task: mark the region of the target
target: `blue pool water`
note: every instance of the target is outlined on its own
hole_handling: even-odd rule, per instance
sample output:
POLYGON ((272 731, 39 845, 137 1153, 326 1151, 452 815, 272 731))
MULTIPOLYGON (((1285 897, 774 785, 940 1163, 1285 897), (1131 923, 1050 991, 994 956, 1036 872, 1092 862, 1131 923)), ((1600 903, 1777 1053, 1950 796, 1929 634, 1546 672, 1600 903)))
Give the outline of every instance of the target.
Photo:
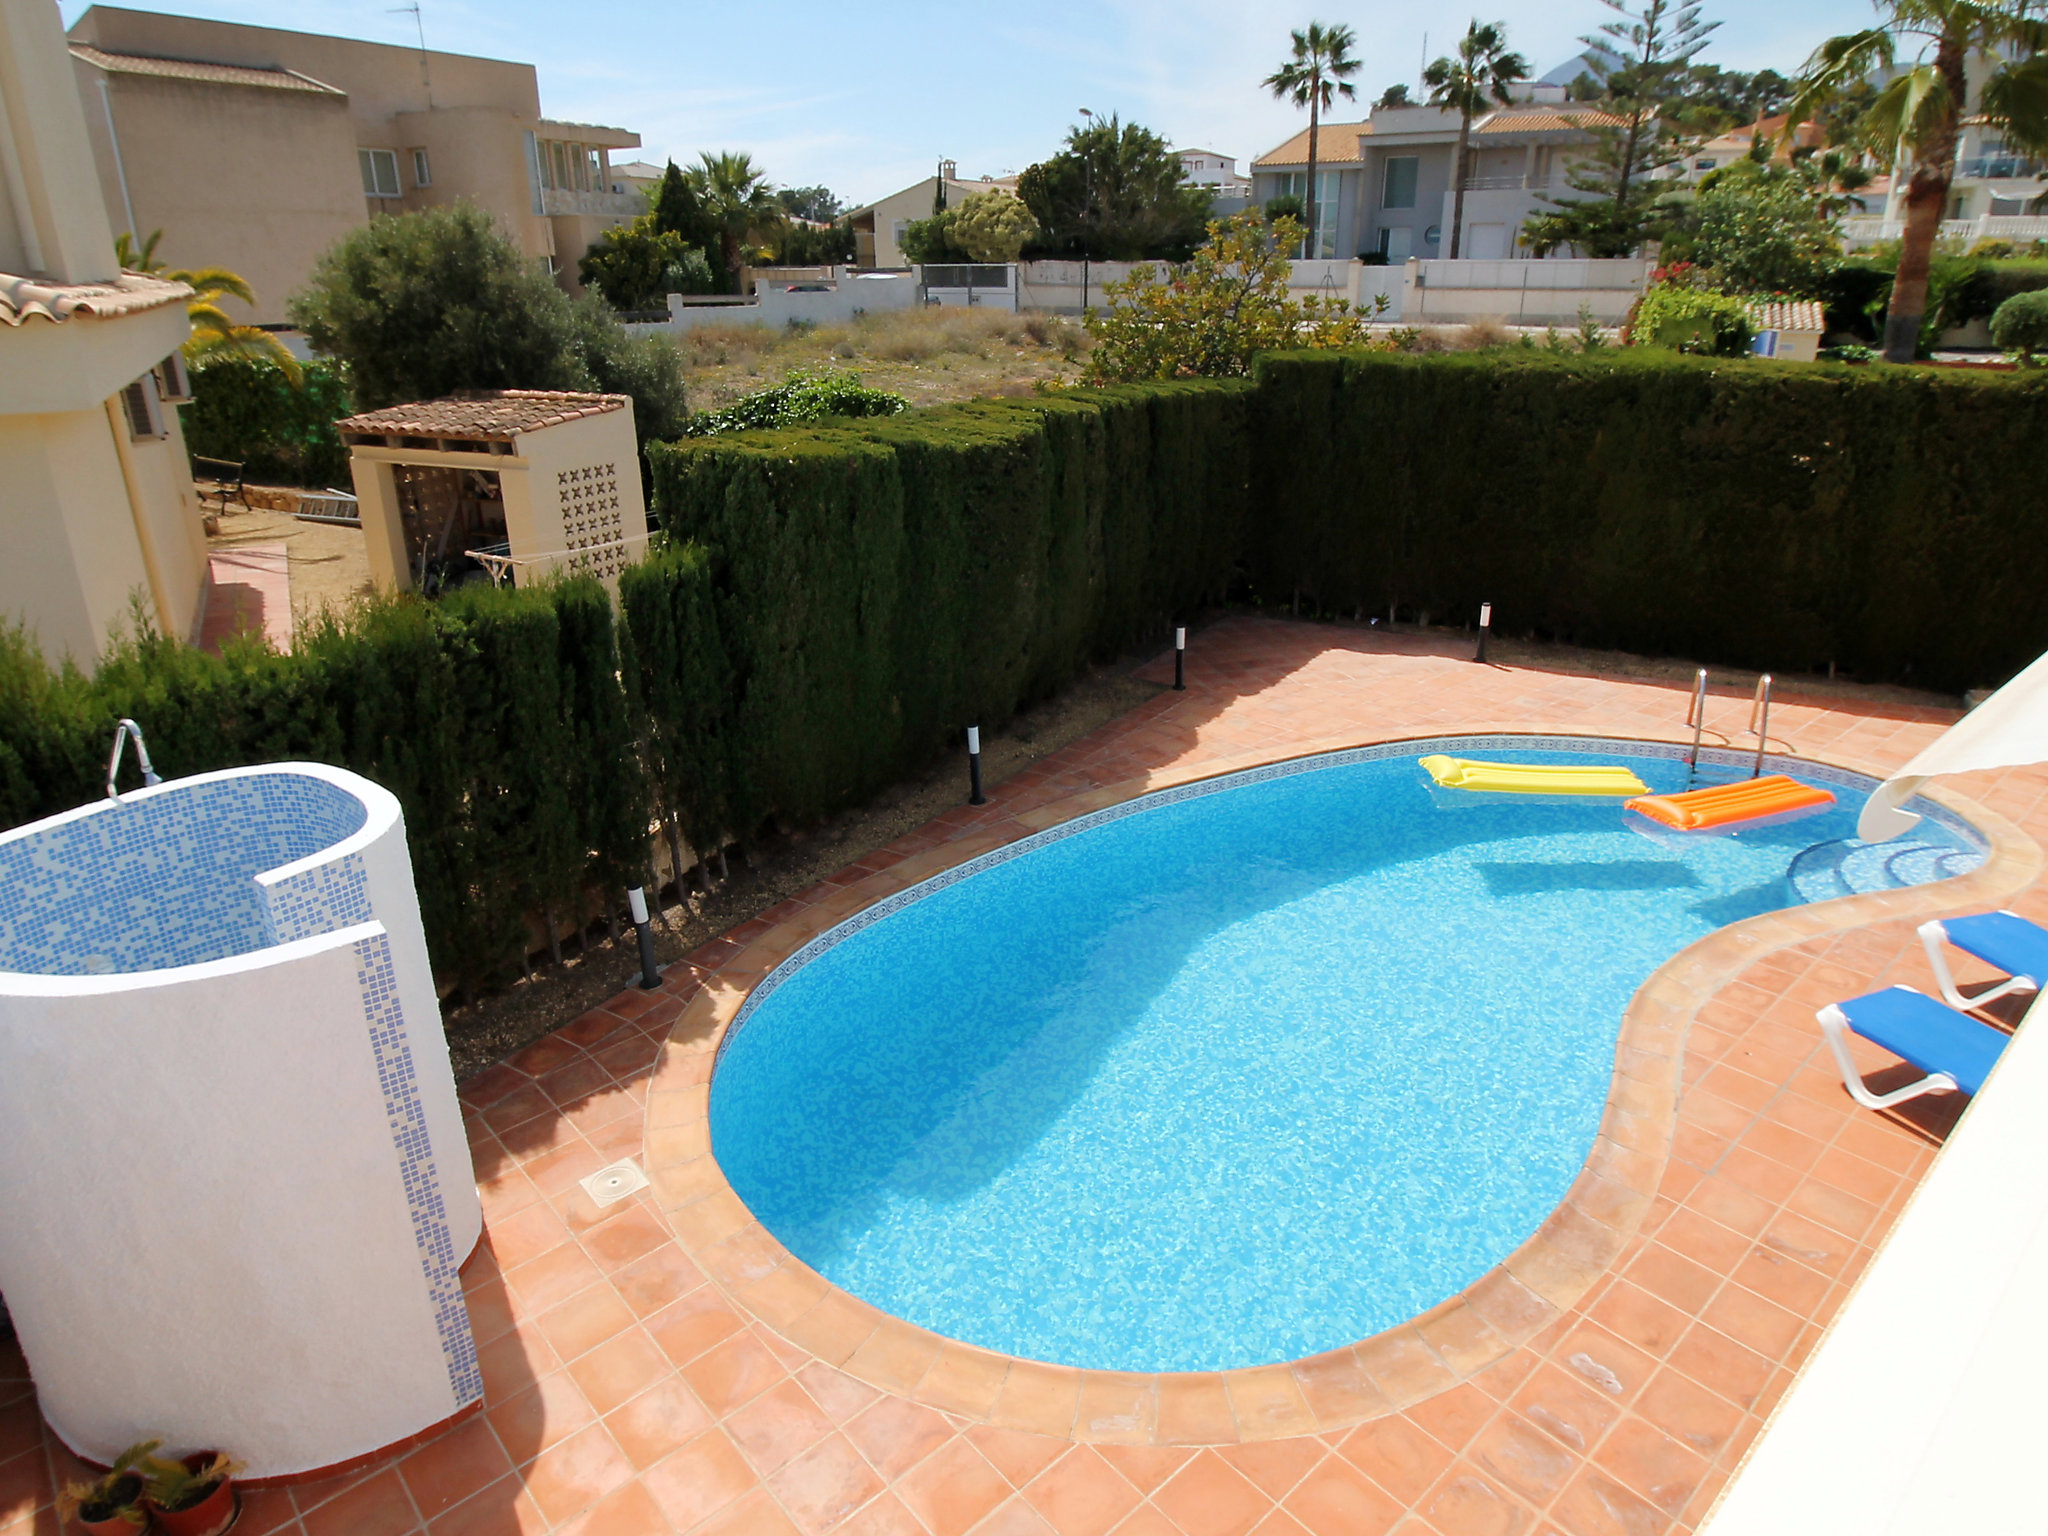
MULTIPOLYGON (((772 978, 729 1037, 710 1091, 714 1151, 736 1191, 770 1231, 825 1277, 887 1311, 956 1339, 1024 1357, 1109 1370, 1213 1370, 1280 1361, 1342 1345, 1399 1323, 1465 1288, 1517 1247, 1562 1199, 1590 1150, 1608 1094, 1618 1027, 1629 997, 1661 962, 1714 928, 1798 901, 1957 873, 1982 860, 1968 829, 1929 820, 1901 843, 1866 852, 1852 832, 1869 780, 1808 765, 1781 765, 1837 789, 1838 807, 1791 823, 1714 836, 1645 835, 1613 800, 1560 804, 1433 790, 1414 760, 1428 750, 1529 762, 1627 762, 1657 791, 1684 788, 1685 764, 1642 747, 1573 753, 1468 741, 1371 749, 1139 801, 935 881, 826 935, 772 978)), ((1703 771, 1703 783, 1747 775, 1725 766, 1703 771)))

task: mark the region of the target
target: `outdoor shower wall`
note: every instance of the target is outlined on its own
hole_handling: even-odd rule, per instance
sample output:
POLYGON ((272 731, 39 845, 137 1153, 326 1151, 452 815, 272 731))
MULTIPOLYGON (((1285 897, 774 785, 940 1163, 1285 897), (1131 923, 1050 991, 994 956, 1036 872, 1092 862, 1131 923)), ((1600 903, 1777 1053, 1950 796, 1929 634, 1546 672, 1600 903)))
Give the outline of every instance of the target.
POLYGON ((101 1461, 147 1433, 228 1449, 262 1477, 329 1467, 406 1438, 477 1401, 482 1390, 458 1273, 481 1225, 396 799, 364 779, 320 765, 280 765, 180 780, 20 829, 0 842, 0 1116, 0 1279, 51 1424, 76 1451, 101 1461))

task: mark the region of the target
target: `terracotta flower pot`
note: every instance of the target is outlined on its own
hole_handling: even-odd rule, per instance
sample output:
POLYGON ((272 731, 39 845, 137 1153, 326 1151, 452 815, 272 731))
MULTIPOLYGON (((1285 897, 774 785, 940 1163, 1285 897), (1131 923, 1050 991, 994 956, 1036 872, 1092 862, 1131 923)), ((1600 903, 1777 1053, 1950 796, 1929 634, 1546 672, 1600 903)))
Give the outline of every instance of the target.
POLYGON ((88 1504, 79 1506, 75 1519, 78 1529, 93 1536, 135 1536, 147 1527, 147 1515, 140 1525, 132 1522, 121 1513, 121 1509, 133 1507, 141 1494, 143 1482, 139 1476, 130 1473, 115 1486, 124 1491, 116 1504, 107 1506, 88 1504), (97 1509, 106 1511, 95 1519, 92 1512, 97 1509))
MULTIPOLYGON (((164 1536, 220 1536, 232 1526, 239 1512, 238 1499, 232 1478, 222 1478, 199 1503, 176 1510, 168 1510, 148 1500, 147 1508, 155 1520, 155 1529, 164 1536)), ((214 1459, 215 1452, 199 1452, 180 1458, 189 1471, 196 1471, 214 1459)))

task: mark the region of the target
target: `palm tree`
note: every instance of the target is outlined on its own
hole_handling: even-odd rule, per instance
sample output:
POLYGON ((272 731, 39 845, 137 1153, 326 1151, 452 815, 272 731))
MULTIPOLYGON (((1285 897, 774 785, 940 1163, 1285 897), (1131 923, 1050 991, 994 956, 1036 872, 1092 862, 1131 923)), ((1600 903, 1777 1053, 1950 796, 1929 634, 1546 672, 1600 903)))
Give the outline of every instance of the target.
POLYGON ((1505 23, 1482 24, 1474 18, 1459 43, 1456 56, 1441 57, 1424 68, 1423 83, 1430 89, 1429 104, 1460 112, 1460 128, 1454 165, 1454 208, 1449 257, 1455 260, 1460 256, 1470 130, 1473 118, 1493 104, 1506 105, 1510 102, 1509 83, 1527 76, 1528 66, 1523 56, 1507 49, 1505 23))
POLYGON ((743 152, 705 153, 700 156, 700 163, 687 173, 707 214, 718 229, 725 267, 736 281, 743 265, 743 246, 786 223, 786 213, 762 171, 753 164, 751 156, 743 152))
POLYGON ((1875 72, 1891 73, 1909 48, 1914 59, 1882 88, 1860 122, 1865 141, 1912 160, 1902 244, 1886 320, 1883 355, 1890 362, 1910 362, 1915 355, 1926 308, 1932 259, 1955 171, 1959 132, 1970 105, 1967 65, 1973 54, 2002 61, 1982 87, 1976 106, 1983 119, 2016 145, 2038 150, 2048 147, 2048 25, 2034 18, 2035 0, 1878 0, 1879 26, 1826 40, 1807 63, 1787 119, 1788 134, 1875 72))
POLYGON ((1291 58, 1261 83, 1275 95, 1310 111, 1309 143, 1304 218, 1310 254, 1319 249, 1316 189, 1320 118, 1338 95, 1355 101, 1356 90, 1345 78, 1357 73, 1362 63, 1350 53, 1356 42, 1354 31, 1346 25, 1327 26, 1313 21, 1305 30, 1293 30, 1291 58))
POLYGON ((255 301, 251 287, 240 275, 219 266, 190 270, 169 268, 155 253, 163 231, 158 228, 138 248, 130 231, 116 237, 115 252, 120 269, 185 284, 195 290, 187 309, 193 332, 180 350, 189 362, 197 364, 216 358, 232 357, 268 362, 278 367, 296 388, 304 382, 300 363, 274 334, 257 326, 237 323, 220 307, 219 300, 231 296, 253 306, 255 301))

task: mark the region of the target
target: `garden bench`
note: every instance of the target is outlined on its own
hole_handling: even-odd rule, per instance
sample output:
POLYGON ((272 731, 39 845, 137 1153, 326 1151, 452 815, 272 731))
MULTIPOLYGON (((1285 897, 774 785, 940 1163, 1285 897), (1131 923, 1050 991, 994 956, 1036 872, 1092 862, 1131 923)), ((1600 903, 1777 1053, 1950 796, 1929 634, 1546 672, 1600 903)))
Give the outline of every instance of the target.
POLYGON ((230 500, 239 501, 247 511, 252 509, 246 495, 243 463, 195 455, 192 460, 195 481, 198 488, 202 509, 209 493, 218 499, 220 511, 224 512, 230 500))

